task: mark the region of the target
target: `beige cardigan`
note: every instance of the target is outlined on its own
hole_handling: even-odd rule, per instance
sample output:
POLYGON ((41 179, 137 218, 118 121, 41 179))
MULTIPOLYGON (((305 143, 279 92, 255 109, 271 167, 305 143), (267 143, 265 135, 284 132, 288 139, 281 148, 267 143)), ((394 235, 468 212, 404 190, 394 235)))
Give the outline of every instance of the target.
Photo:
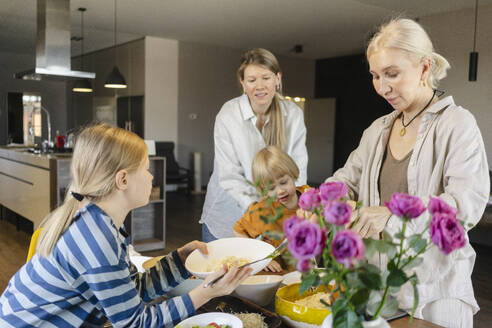
MULTIPOLYGON (((423 114, 413 152, 408 167, 408 194, 419 196, 427 203, 429 196, 439 196, 449 204, 459 209, 459 218, 476 226, 482 215, 489 196, 490 186, 487 159, 481 134, 473 115, 467 110, 454 104, 453 97, 449 96, 434 104, 423 114)), ((476 253, 468 242, 464 247, 445 256, 434 246, 424 254, 424 262, 415 269, 420 280, 419 289, 420 301, 416 316, 421 318, 421 309, 426 303, 443 298, 457 298, 472 306, 474 314, 479 310, 473 291, 471 279, 476 253)), ((327 181, 335 180, 342 181, 348 185, 351 199, 362 201, 364 206, 380 206, 378 180, 384 152, 394 120, 400 115, 397 110, 376 120, 364 132, 359 145, 350 155, 344 167, 338 170, 327 181)), ((408 282, 403 287, 398 296, 401 309, 411 309, 413 302, 413 290, 408 282)), ((427 213, 407 225, 407 236, 422 231, 430 218, 427 213)), ((393 235, 401 230, 402 222, 398 217, 392 216, 385 229, 393 235)), ((387 258, 378 254, 374 259, 374 264, 386 268, 387 258)))

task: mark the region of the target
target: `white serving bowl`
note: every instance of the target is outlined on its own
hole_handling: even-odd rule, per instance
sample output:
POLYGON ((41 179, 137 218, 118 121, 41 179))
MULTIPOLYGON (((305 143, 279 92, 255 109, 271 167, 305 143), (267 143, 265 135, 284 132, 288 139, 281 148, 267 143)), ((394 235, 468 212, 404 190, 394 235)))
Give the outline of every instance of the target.
POLYGON ((231 314, 220 312, 210 312, 207 313, 196 315, 185 320, 179 323, 176 327, 183 328, 191 328, 195 325, 205 326, 211 323, 215 323, 219 325, 228 325, 232 328, 243 328, 242 321, 237 317, 231 314))
MULTIPOLYGON (((192 252, 185 261, 185 266, 188 271, 197 277, 204 279, 213 272, 207 271, 207 266, 215 261, 220 261, 230 256, 234 256, 238 258, 247 258, 250 262, 261 259, 271 254, 276 249, 271 245, 262 241, 254 239, 237 237, 235 238, 226 238, 220 239, 207 243, 208 255, 203 254, 197 249, 192 252)), ((272 259, 267 259, 250 265, 253 270, 251 274, 252 276, 262 270, 272 259)))
POLYGON ((293 271, 283 275, 282 285, 289 285, 302 282, 301 281, 301 279, 302 275, 301 272, 297 271, 293 271))
POLYGON ((272 301, 277 290, 284 276, 276 275, 255 275, 247 278, 241 285, 236 288, 235 293, 239 296, 247 299, 261 306, 267 305, 272 301))

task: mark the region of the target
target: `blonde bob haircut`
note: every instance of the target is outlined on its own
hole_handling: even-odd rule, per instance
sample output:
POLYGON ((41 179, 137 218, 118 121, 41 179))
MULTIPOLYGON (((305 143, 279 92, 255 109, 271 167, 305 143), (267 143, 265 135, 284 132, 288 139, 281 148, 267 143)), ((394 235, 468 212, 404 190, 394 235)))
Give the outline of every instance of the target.
MULTIPOLYGON (((280 101, 282 90, 281 79, 280 83, 276 91, 269 109, 267 110, 270 114, 270 123, 265 126, 264 133, 265 141, 267 145, 274 145, 284 149, 285 143, 285 139, 284 124, 280 101)), ((239 81, 244 81, 244 73, 247 66, 252 65, 256 65, 264 67, 276 75, 280 73, 281 75, 281 70, 277 59, 270 51, 260 48, 252 49, 244 53, 241 57, 241 63, 238 69, 237 74, 239 81)))
POLYGON ((367 60, 373 54, 384 48, 393 48, 403 50, 410 54, 414 58, 418 61, 428 59, 430 62, 430 74, 425 82, 433 89, 437 88, 439 81, 445 77, 450 66, 449 62, 442 56, 435 52, 432 42, 423 27, 413 20, 405 18, 396 18, 381 26, 369 42, 366 53, 367 60))
POLYGON ((258 152, 253 160, 252 167, 252 174, 255 183, 258 183, 258 187, 262 189, 275 180, 285 175, 290 176, 295 182, 298 178, 299 174, 299 168, 291 157, 281 149, 275 146, 267 146, 258 152))
POLYGON ((41 224, 42 230, 39 237, 36 251, 42 256, 49 256, 60 237, 69 227, 73 221, 73 217, 78 210, 80 203, 70 193, 75 192, 84 196, 84 201, 96 202, 111 194, 115 188, 115 175, 121 170, 125 170, 129 173, 133 172, 143 164, 148 154, 147 146, 141 138, 132 132, 106 124, 97 124, 85 128, 77 137, 71 164, 71 172, 72 180, 66 193, 64 203, 46 216, 41 224))

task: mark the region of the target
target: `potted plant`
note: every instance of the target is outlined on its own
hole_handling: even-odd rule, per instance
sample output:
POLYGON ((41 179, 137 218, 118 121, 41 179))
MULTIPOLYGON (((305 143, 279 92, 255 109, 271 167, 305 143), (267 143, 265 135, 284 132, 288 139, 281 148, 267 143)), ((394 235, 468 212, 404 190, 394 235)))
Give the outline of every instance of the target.
MULTIPOLYGON (((414 299, 411 317, 419 304, 418 276, 411 270, 423 262, 422 255, 431 247, 437 246, 446 256, 455 249, 465 246, 465 232, 460 221, 456 218, 457 210, 436 197, 430 197, 427 208, 419 197, 396 193, 386 205, 392 214, 398 216, 402 221, 400 231, 392 236, 384 230, 380 239, 362 239, 359 235, 348 228, 352 225, 351 219, 353 210, 357 222, 360 202, 354 208, 346 202, 348 188, 345 184, 338 182, 323 183, 318 189, 311 189, 302 194, 299 200, 299 205, 303 211, 313 214, 309 220, 293 216, 283 223, 284 233, 288 241, 288 249, 293 258, 298 270, 303 273, 299 293, 302 294, 310 288, 335 281, 335 290, 339 295, 331 306, 333 327, 390 327, 382 317, 394 314, 398 309, 398 302, 396 296, 402 285, 408 282, 413 286, 414 299), (424 231, 411 235, 406 235, 406 227, 413 220, 418 220, 426 209, 431 215, 424 231), (385 268, 380 268, 368 262, 376 251, 386 255, 388 260, 385 268), (322 259, 323 267, 316 267, 315 258, 322 259)), ((262 218, 270 222, 278 218, 275 216, 262 218)))

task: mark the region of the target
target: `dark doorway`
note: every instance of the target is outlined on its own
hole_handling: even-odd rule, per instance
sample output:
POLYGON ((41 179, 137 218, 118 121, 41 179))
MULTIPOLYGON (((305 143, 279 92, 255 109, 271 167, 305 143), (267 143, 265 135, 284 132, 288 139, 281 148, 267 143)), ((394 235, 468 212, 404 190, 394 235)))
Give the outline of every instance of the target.
POLYGON ((143 100, 144 96, 131 96, 127 97, 118 97, 117 102, 117 123, 118 127, 125 128, 135 133, 143 138, 144 134, 144 127, 143 123, 144 121, 143 100))

